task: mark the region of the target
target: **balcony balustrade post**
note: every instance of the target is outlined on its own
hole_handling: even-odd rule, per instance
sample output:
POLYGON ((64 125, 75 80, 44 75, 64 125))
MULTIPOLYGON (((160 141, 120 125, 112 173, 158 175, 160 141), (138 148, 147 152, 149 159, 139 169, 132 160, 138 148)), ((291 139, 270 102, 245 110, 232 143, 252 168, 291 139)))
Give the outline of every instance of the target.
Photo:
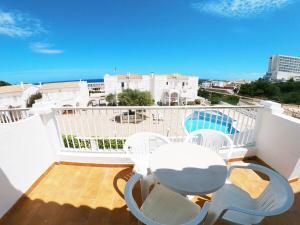
POLYGON ((53 151, 54 157, 56 161, 60 161, 58 159, 58 154, 62 145, 61 144, 61 139, 60 134, 55 116, 55 111, 50 108, 51 107, 47 108, 44 107, 40 108, 34 108, 30 109, 30 113, 34 115, 39 115, 42 121, 44 128, 44 132, 45 132, 50 144, 53 151))

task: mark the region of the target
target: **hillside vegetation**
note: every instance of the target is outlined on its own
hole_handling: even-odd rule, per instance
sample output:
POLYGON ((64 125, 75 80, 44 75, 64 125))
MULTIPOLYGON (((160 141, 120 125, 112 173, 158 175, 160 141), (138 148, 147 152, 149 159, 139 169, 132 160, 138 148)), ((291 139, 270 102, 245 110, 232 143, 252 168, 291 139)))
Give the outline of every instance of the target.
POLYGON ((228 103, 232 105, 237 105, 239 101, 239 97, 237 96, 225 94, 211 92, 201 89, 199 89, 198 92, 198 96, 202 97, 209 100, 210 101, 212 105, 219 104, 222 102, 220 101, 228 103))
POLYGON ((241 85, 240 89, 238 94, 241 95, 245 96, 252 97, 264 98, 287 104, 300 104, 300 82, 295 82, 294 80, 290 80, 286 82, 274 83, 266 80, 260 79, 258 80, 253 82, 249 84, 245 84, 241 85))
POLYGON ((12 85, 10 83, 0 80, 0 86, 5 86, 12 85))

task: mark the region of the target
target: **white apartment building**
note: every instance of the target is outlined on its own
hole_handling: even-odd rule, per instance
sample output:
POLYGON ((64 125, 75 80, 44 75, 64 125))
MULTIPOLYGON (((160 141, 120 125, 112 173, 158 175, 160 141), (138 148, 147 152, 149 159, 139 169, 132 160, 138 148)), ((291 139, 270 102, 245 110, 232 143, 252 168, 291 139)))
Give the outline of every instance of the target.
POLYGON ((26 107, 26 102, 30 95, 35 94, 38 90, 39 88, 31 84, 25 84, 21 83, 20 85, 14 85, 4 86, 0 87, 0 108, 10 108, 8 107, 17 108, 21 108, 26 107))
POLYGON ((88 106, 97 106, 106 105, 106 99, 104 86, 104 82, 88 82, 89 95, 89 99, 88 106))
POLYGON ((126 89, 137 89, 141 91, 149 91, 151 94, 156 104, 170 105, 175 104, 181 105, 186 103, 190 101, 194 101, 197 97, 198 85, 198 77, 194 76, 185 76, 178 74, 156 75, 157 74, 143 75, 134 74, 120 75, 110 75, 106 74, 104 78, 105 93, 106 97, 109 94, 117 94, 121 92, 126 89))
POLYGON ((28 84, 13 85, 0 87, 0 108, 10 108, 8 107, 19 108, 26 107, 26 103, 29 97, 33 94, 38 92, 42 93, 42 99, 37 100, 33 107, 52 106, 59 106, 57 107, 66 106, 79 106, 86 107, 89 100, 89 92, 86 80, 77 82, 70 82, 50 83, 42 84, 38 85, 28 84))
POLYGON ((39 90, 42 94, 42 99, 38 101, 36 106, 41 105, 54 105, 59 107, 64 106, 79 106, 83 107, 87 106, 87 104, 89 100, 89 91, 88 86, 86 81, 78 81, 74 82, 66 82, 50 83, 46 83, 39 86, 39 90))
POLYGON ((92 83, 88 83, 87 82, 88 86, 89 91, 100 91, 104 90, 104 82, 90 82, 92 83))
POLYGON ((150 86, 151 88, 150 81, 150 76, 148 75, 143 75, 145 76, 135 74, 119 75, 110 75, 106 74, 104 77, 104 81, 105 93, 106 95, 111 94, 119 93, 126 89, 137 89, 143 91, 150 91, 150 86))
POLYGON ((287 80, 293 78, 296 80, 300 79, 300 57, 287 56, 283 55, 274 55, 270 57, 268 71, 266 75, 266 78, 273 80, 287 80))

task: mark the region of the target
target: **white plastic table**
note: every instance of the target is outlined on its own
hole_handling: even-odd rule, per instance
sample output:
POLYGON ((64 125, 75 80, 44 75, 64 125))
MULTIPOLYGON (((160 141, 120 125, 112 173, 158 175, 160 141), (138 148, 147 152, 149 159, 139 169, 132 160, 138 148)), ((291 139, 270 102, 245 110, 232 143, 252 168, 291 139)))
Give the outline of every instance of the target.
POLYGON ((150 169, 151 171, 159 182, 169 188, 184 195, 201 195, 215 192, 224 185, 227 177, 227 167, 225 161, 215 152, 205 149, 201 149, 201 146, 189 143, 173 143, 160 146, 150 157, 150 169))

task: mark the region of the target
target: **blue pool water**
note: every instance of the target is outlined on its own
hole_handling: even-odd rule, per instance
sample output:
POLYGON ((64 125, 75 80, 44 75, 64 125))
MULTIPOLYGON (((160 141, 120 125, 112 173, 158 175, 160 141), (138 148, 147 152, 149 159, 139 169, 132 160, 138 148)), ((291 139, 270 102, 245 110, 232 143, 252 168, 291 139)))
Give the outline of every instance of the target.
POLYGON ((185 119, 184 123, 185 129, 186 129, 188 133, 190 133, 196 130, 203 129, 212 129, 220 131, 226 134, 234 134, 239 132, 231 126, 233 122, 232 118, 216 110, 206 110, 204 111, 195 111, 185 119))

